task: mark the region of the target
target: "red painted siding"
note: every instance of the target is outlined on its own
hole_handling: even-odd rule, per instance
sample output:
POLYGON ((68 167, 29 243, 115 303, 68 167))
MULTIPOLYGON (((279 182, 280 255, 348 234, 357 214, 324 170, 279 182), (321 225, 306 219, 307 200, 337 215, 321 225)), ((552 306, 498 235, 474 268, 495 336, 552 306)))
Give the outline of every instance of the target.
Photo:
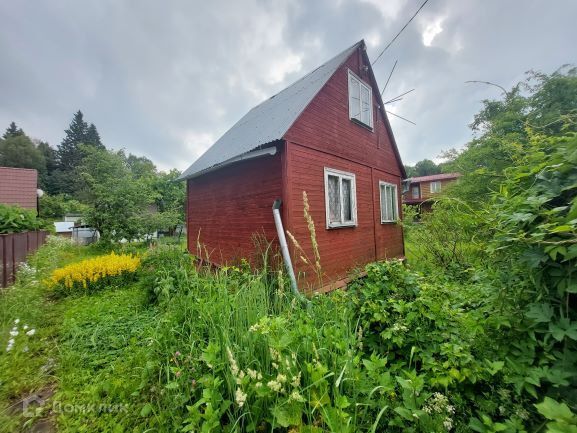
MULTIPOLYGON (((378 90, 373 87, 373 115, 374 131, 349 120, 348 95, 348 72, 349 68, 369 84, 369 75, 360 68, 360 59, 364 57, 355 52, 336 72, 285 135, 287 142, 287 172, 285 184, 285 211, 287 227, 303 245, 304 249, 313 256, 307 227, 303 217, 302 192, 306 190, 315 224, 325 283, 344 277, 349 270, 375 260, 402 256, 404 252, 402 229, 399 224, 380 224, 380 212, 379 179, 398 185, 399 214, 401 199, 400 194, 401 168, 394 152, 383 115, 379 109, 375 94, 378 90), (356 179, 358 226, 353 228, 326 229, 325 219, 324 167, 355 173, 356 179)), ((293 251, 296 268, 303 282, 315 284, 315 278, 293 251)))
POLYGON ((189 252, 197 254, 197 237, 206 248, 211 262, 216 264, 237 263, 242 257, 254 261, 255 248, 252 234, 263 233, 268 240, 275 240, 276 232, 272 212, 272 205, 275 199, 282 197, 282 181, 281 154, 258 158, 238 163, 190 180, 187 184, 187 219, 189 252))
POLYGON ((18 168, 0 167, 0 204, 17 205, 24 208, 37 210, 37 171, 33 169, 24 169, 18 168))

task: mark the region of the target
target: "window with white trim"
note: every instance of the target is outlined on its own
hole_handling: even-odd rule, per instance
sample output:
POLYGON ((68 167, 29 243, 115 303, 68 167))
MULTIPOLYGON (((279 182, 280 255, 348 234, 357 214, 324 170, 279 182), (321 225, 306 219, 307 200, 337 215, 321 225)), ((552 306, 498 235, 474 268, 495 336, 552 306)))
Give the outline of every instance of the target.
POLYGON ((414 185, 416 186, 412 186, 412 198, 415 199, 419 199, 420 197, 420 189, 419 185, 414 185))
POLYGON ((324 169, 325 182, 326 227, 329 228, 356 226, 357 222, 356 195, 356 183, 354 174, 328 168, 324 169))
POLYGON ((441 181, 432 181, 434 182, 430 182, 430 189, 431 193, 440 193, 441 191, 441 181))
POLYGON ((396 222, 398 218, 398 207, 397 186, 393 184, 382 181, 379 182, 380 193, 381 215, 381 223, 387 223, 396 222))
POLYGON ((350 119, 355 119, 372 128, 373 124, 372 95, 372 90, 370 86, 365 83, 352 72, 349 69, 348 76, 349 84, 348 88, 349 94, 349 115, 350 119))

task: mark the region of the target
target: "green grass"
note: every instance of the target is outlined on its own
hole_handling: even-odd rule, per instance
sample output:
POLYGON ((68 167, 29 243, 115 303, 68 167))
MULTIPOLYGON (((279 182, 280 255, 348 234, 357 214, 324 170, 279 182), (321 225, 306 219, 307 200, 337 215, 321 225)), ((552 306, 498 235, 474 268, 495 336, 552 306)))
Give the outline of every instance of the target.
POLYGON ((36 271, 21 272, 17 284, 0 295, 0 344, 5 346, 15 318, 38 330, 31 338, 20 335, 11 353, 0 349, 0 430, 8 432, 27 431, 35 422, 46 418, 61 432, 172 432, 176 431, 253 432, 441 432, 449 419, 453 432, 465 432, 480 414, 522 433, 522 424, 537 425, 536 399, 514 387, 526 379, 504 360, 522 361, 514 343, 513 319, 518 316, 484 272, 472 270, 456 277, 413 272, 398 262, 368 264, 365 278, 351 285, 349 291, 314 297, 307 307, 291 296, 285 276, 280 271, 252 270, 246 265, 216 270, 198 269, 178 245, 162 245, 148 250, 132 245, 118 247, 124 252, 144 252, 137 282, 120 287, 109 287, 97 293, 71 296, 56 300, 39 284, 54 268, 109 251, 102 246, 79 247, 51 242, 29 261, 36 271), (35 418, 24 418, 18 410, 20 399, 43 389, 55 392, 35 418))
MULTIPOLYGON (((141 335, 148 319, 152 317, 152 309, 139 314, 144 298, 142 290, 130 287, 96 296, 72 298, 57 302, 48 295, 41 282, 54 269, 101 253, 100 247, 79 247, 54 238, 29 260, 29 266, 21 269, 16 284, 0 293, 0 431, 20 431, 33 420, 22 416, 22 399, 34 394, 56 389, 56 393, 52 399, 60 404, 90 404, 101 398, 93 391, 99 386, 106 386, 103 378, 123 369, 127 372, 127 377, 134 374, 133 366, 123 364, 127 358, 133 359, 139 353, 136 349, 142 345, 141 335), (19 332, 13 349, 9 353, 5 350, 15 319, 19 319, 19 332), (28 337, 22 328, 25 324, 37 331, 33 336, 28 337)), ((61 431, 81 431, 74 424, 69 428, 71 414, 56 414, 57 423, 62 423, 61 431)), ((38 413, 38 417, 51 416, 46 411, 38 413)))

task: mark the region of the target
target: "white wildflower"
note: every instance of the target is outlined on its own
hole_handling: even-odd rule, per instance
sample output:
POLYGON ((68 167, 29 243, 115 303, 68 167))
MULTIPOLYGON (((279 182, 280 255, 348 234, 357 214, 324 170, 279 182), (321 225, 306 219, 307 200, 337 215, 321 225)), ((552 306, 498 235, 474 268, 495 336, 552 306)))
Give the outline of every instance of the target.
POLYGON ((277 381, 273 380, 272 380, 268 382, 267 385, 270 389, 274 391, 279 392, 282 390, 282 384, 277 381))
POLYGON ((247 372, 248 375, 251 379, 256 380, 258 376, 257 374, 257 371, 253 370, 249 368, 248 367, 247 372))
POLYGON ((23 330, 27 330, 29 328, 27 324, 26 323, 23 327, 23 330))
POLYGON ((443 422, 443 425, 446 430, 449 431, 452 429, 453 425, 453 421, 451 418, 447 417, 443 422))
POLYGON ((271 347, 272 348, 269 348, 270 353, 271 357, 273 360, 278 361, 280 360, 280 353, 275 349, 271 347))
POLYGON ((19 335, 19 332, 16 330, 11 330, 9 334, 11 335, 9 336, 15 337, 19 335))
POLYGON ((280 383, 284 383, 288 380, 287 379, 286 375, 282 374, 279 373, 276 380, 280 383))
POLYGON ((261 382, 257 382, 255 385, 255 389, 256 387, 257 389, 262 387, 262 383, 261 382))
POLYGON ((34 328, 31 329, 25 333, 27 334, 25 335, 32 336, 36 333, 34 332, 36 332, 34 328))
POLYGON ((14 320, 14 324, 16 325, 20 323, 20 319, 18 318, 14 320))
POLYGON ((240 370, 238 377, 236 379, 236 383, 241 386, 242 380, 245 376, 245 375, 244 371, 240 370))
POLYGON ((227 354, 229 361, 232 374, 236 377, 238 376, 239 372, 238 366, 231 351, 229 347, 227 347, 227 354))
POLYGON ((300 386, 301 372, 299 371, 297 375, 292 377, 291 384, 294 388, 295 386, 295 388, 300 386))
POLYGON ((243 406, 245 403, 247 398, 247 394, 243 392, 240 388, 237 388, 236 392, 235 393, 235 400, 239 407, 243 407, 243 406))
POLYGON ((303 396, 296 390, 295 390, 291 393, 290 398, 290 399, 296 401, 301 402, 305 402, 305 400, 303 396))

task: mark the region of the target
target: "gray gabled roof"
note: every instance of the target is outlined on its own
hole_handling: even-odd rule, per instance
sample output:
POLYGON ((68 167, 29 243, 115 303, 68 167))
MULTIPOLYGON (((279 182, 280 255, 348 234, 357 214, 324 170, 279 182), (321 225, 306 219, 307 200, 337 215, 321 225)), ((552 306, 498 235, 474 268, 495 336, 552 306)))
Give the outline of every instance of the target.
POLYGON ((360 41, 339 54, 310 73, 272 97, 253 108, 219 139, 181 175, 179 179, 184 179, 197 176, 208 170, 266 144, 282 138, 303 111, 335 72, 363 42, 360 41))

